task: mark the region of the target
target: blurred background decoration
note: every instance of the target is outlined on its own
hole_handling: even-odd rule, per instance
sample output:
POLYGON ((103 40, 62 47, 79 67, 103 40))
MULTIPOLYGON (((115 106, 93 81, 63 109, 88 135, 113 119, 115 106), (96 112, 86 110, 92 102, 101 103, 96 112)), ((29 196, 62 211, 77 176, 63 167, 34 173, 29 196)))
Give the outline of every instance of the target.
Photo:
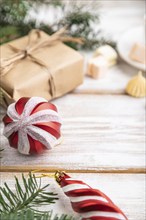
POLYGON ((100 28, 100 6, 99 2, 93 3, 95 2, 68 1, 68 2, 57 0, 31 0, 27 1, 21 0, 0 0, 0 27, 1 29, 0 34, 1 44, 8 42, 14 39, 18 38, 27 34, 31 29, 38 28, 44 31, 49 34, 51 34, 55 32, 62 27, 66 26, 68 29, 68 34, 74 37, 83 37, 85 40, 84 45, 80 46, 75 43, 66 43, 70 46, 76 49, 93 49, 99 46, 107 43, 112 46, 115 46, 115 44, 108 35, 103 33, 100 28), (41 18, 40 11, 43 11, 42 20, 41 18), (39 13, 39 19, 38 15, 39 13))

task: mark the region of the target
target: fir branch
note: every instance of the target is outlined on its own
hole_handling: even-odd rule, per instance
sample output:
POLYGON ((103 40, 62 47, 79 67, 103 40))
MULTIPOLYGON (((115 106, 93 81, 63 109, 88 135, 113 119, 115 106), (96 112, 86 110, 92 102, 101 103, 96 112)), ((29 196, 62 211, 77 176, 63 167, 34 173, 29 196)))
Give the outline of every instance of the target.
POLYGON ((26 15, 28 11, 30 5, 29 4, 27 1, 22 0, 16 1, 18 0, 11 0, 3 1, 5 0, 0 0, 0 20, 1 26, 4 26, 8 24, 11 25, 18 25, 22 23, 23 22, 26 15))
POLYGON ((0 203, 1 207, 0 212, 2 214, 10 214, 15 213, 27 208, 34 210, 34 207, 44 204, 43 205, 54 203, 58 199, 54 193, 52 192, 46 192, 46 188, 50 185, 48 184, 43 187, 41 187, 41 181, 39 185, 34 174, 32 175, 30 172, 29 177, 26 181, 26 179, 22 173, 22 177, 23 187, 21 186, 19 181, 17 177, 15 177, 15 183, 16 181, 15 188, 15 193, 11 190, 7 184, 8 183, 4 183, 4 187, 0 187, 0 203))
MULTIPOLYGON (((2 158, 1 154, 4 150, 5 149, 0 149, 0 160, 2 158)), ((1 96, 0 98, 1 100, 1 96)))
POLYGON ((52 211, 43 213, 37 213, 30 209, 26 209, 21 211, 18 213, 17 211, 16 213, 4 214, 2 212, 1 219, 4 220, 78 220, 73 217, 67 216, 69 215, 64 215, 64 214, 60 216, 56 215, 54 216, 53 212, 52 211))
POLYGON ((67 216, 69 215, 64 214, 60 216, 53 213, 53 211, 39 211, 37 207, 43 205, 47 205, 55 202, 58 198, 56 198, 56 194, 55 193, 46 191, 49 184, 48 184, 43 187, 41 187, 41 178, 39 184, 37 181, 35 175, 30 173, 27 180, 22 173, 22 186, 20 183, 17 177, 15 177, 15 192, 12 191, 9 187, 7 183, 4 183, 4 187, 0 187, 0 219, 5 220, 78 220, 73 217, 67 216))
POLYGON ((0 32, 1 44, 2 44, 7 42, 25 35, 33 28, 39 28, 49 34, 53 33, 61 27, 63 26, 67 26, 69 35, 73 37, 81 37, 85 39, 84 43, 82 46, 75 43, 66 43, 67 45, 72 47, 75 49, 92 49, 96 48, 101 45, 106 44, 110 44, 111 46, 115 46, 115 42, 111 41, 109 37, 105 36, 101 33, 99 34, 100 31, 95 31, 93 23, 100 24, 100 18, 98 10, 99 5, 96 5, 97 9, 96 12, 90 8, 88 8, 87 4, 81 4, 80 6, 75 3, 71 0, 69 9, 66 9, 65 2, 58 0, 43 0, 45 1, 37 0, 31 0, 27 1, 21 0, 10 0, 4 1, 6 0, 0 0, 1 5, 0 10, 1 17, 0 18, 1 34, 0 32), (51 25, 45 24, 43 23, 37 24, 37 20, 30 20, 26 22, 25 18, 27 17, 29 10, 34 7, 39 8, 42 4, 46 4, 52 7, 58 7, 62 10, 63 18, 58 22, 51 25))

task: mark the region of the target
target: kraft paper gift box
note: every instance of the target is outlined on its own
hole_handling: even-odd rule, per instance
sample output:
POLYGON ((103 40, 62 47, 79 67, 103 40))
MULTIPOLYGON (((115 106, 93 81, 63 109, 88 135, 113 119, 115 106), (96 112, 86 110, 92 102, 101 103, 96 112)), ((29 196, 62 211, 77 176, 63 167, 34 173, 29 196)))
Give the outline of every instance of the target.
POLYGON ((22 97, 27 97, 38 96, 43 97, 48 100, 59 97, 71 91, 83 82, 83 58, 78 52, 67 46, 60 41, 54 41, 49 43, 45 43, 52 37, 42 31, 38 30, 33 30, 30 37, 29 35, 10 42, 1 46, 1 74, 1 104, 6 107, 6 106, 22 97))

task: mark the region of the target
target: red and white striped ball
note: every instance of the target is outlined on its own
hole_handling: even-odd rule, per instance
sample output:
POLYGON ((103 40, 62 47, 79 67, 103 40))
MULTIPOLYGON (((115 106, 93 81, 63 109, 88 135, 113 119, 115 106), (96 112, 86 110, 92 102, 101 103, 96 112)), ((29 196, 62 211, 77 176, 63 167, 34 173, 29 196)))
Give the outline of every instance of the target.
POLYGON ((124 213, 111 201, 109 197, 108 197, 103 193, 100 190, 91 188, 91 187, 82 181, 75 179, 71 178, 71 177, 64 173, 62 173, 59 178, 57 175, 57 180, 62 188, 62 189, 66 195, 70 199, 73 210, 81 215, 82 219, 83 220, 128 220, 124 213))
POLYGON ((61 127, 61 120, 57 110, 56 106, 50 103, 43 98, 39 97, 26 98, 22 97, 16 102, 12 104, 8 107, 6 116, 2 119, 5 125, 4 130, 4 134, 8 139, 11 147, 17 148, 20 153, 28 155, 28 154, 39 153, 46 149, 50 149, 56 145, 61 135, 60 129, 61 127))

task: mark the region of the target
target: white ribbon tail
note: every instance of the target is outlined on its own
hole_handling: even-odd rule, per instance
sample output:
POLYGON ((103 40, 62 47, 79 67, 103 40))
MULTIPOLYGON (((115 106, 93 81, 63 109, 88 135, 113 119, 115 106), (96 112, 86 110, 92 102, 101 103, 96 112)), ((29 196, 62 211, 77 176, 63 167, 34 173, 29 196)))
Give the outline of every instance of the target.
POLYGON ((21 116, 22 118, 28 116, 29 116, 32 111, 39 103, 43 102, 47 102, 47 100, 43 98, 39 97, 33 97, 29 99, 27 103, 26 103, 22 113, 21 116))
POLYGON ((8 138, 10 135, 18 130, 18 123, 17 122, 13 122, 4 127, 3 134, 5 136, 8 138))
POLYGON ((30 117, 25 117, 27 118, 23 121, 23 125, 40 123, 41 122, 56 122, 61 123, 61 120, 58 114, 58 113, 53 110, 44 110, 40 111, 29 116, 30 117))
POLYGON ((19 120, 20 118, 20 116, 17 112, 15 107, 15 103, 13 103, 9 105, 7 111, 8 116, 15 121, 15 120, 19 120))
POLYGON ((42 129, 32 125, 30 125, 30 126, 26 128, 29 135, 34 139, 40 142, 44 145, 49 149, 52 149, 50 148, 54 147, 56 140, 56 138, 52 135, 46 131, 42 129))
POLYGON ((28 138, 27 133, 20 130, 19 129, 18 136, 18 140, 19 138, 18 143, 18 150, 20 153, 28 155, 30 150, 30 144, 28 138))

